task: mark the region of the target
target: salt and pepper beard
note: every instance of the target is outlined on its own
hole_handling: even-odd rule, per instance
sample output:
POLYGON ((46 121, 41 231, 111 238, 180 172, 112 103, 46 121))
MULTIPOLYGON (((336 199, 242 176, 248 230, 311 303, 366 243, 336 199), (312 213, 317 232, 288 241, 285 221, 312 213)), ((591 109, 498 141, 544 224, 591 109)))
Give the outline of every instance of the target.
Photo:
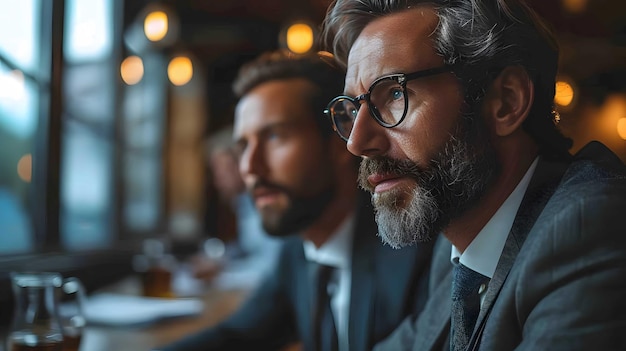
POLYGON ((387 157, 366 158, 362 160, 359 173, 359 183, 362 188, 371 192, 380 238, 395 249, 421 242, 430 241, 444 229, 453 219, 457 218, 478 202, 499 171, 499 165, 494 148, 488 140, 486 127, 480 117, 473 113, 463 113, 460 118, 456 129, 442 149, 426 167, 409 160, 398 160, 387 157), (416 184, 410 190, 396 189, 377 194, 366 178, 373 173, 388 174, 412 178, 416 184))

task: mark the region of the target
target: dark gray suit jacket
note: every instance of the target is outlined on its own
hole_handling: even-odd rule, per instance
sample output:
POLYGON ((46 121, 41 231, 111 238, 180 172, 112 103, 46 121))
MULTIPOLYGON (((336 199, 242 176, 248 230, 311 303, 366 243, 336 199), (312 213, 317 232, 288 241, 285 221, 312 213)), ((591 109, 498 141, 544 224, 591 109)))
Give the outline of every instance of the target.
MULTIPOLYGON (((553 162, 540 160, 516 217, 493 277, 489 285, 468 350, 626 350, 626 174, 620 160, 601 144, 594 141, 575 156, 573 162, 553 162)), ((377 346, 374 350, 449 350, 451 272, 450 253, 451 243, 441 239, 435 248, 431 274, 430 299, 417 321, 407 320, 388 338, 377 346)))
MULTIPOLYGON (((390 334, 404 318, 421 310, 426 300, 429 267, 432 251, 432 244, 395 250, 383 245, 376 235, 377 229, 368 197, 363 196, 357 215, 352 256, 352 273, 349 314, 349 336, 350 350, 358 351, 371 349, 375 343, 390 334)), ((277 266, 247 301, 236 313, 221 324, 188 337, 176 343, 160 349, 166 351, 247 350, 276 350, 293 341, 301 341, 305 350, 312 350, 312 283, 310 277, 310 265, 305 258, 302 241, 298 236, 287 239, 281 251, 277 266)))

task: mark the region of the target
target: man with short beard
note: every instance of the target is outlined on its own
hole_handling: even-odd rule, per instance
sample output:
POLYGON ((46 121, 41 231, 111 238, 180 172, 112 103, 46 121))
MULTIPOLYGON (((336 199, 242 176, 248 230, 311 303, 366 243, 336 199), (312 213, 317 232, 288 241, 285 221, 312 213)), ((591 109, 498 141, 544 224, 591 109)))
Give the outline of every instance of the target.
POLYGON ((230 318, 216 326, 161 349, 165 351, 224 350, 280 350, 290 343, 299 342, 304 350, 366 351, 389 334, 407 316, 421 311, 427 296, 427 276, 432 250, 431 244, 408 247, 399 251, 383 244, 376 236, 376 227, 368 193, 357 190, 358 160, 346 150, 342 141, 334 136, 332 129, 321 112, 329 98, 340 92, 344 79, 344 73, 331 67, 331 58, 324 54, 300 56, 281 51, 264 54, 241 68, 233 88, 240 99, 236 107, 233 137, 238 149, 241 175, 260 215, 265 232, 285 239, 276 266, 242 307, 230 318), (328 288, 324 287, 322 293, 330 295, 330 317, 324 322, 314 317, 316 271, 322 266, 332 266, 328 288))
POLYGON ((603 145, 593 141, 573 156, 568 151, 573 143, 557 130, 558 115, 553 106, 558 54, 555 39, 535 13, 521 0, 334 0, 323 24, 324 39, 339 63, 347 68, 344 94, 331 100, 325 111, 350 152, 362 158, 358 184, 371 192, 381 238, 395 248, 441 238, 435 249, 431 272, 429 301, 419 317, 408 318, 391 337, 378 345, 374 350, 625 350, 626 342, 626 171, 619 158, 603 145))

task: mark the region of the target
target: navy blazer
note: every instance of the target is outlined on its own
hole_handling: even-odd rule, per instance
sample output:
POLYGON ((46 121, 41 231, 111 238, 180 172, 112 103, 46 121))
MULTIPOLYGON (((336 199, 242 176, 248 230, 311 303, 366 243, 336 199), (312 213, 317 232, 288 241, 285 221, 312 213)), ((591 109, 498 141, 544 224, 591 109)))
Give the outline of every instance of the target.
MULTIPOLYGON (((351 351, 361 351, 370 350, 376 342, 388 336, 406 316, 418 313, 423 307, 427 298, 429 269, 432 250, 432 243, 397 250, 383 244, 376 234, 377 228, 369 198, 363 194, 359 199, 353 244, 352 267, 348 333, 351 351)), ((224 322, 160 349, 164 351, 254 350, 278 350, 292 342, 301 341, 304 350, 313 350, 312 321, 312 284, 310 263, 305 259, 302 238, 295 236, 287 239, 281 250, 277 265, 247 300, 242 307, 224 322)))
MULTIPOLYGON (((494 274, 489 284, 468 349, 485 351, 528 350, 626 350, 626 171, 618 158, 601 144, 593 141, 575 156, 573 162, 559 162, 543 159, 539 162, 516 216, 494 274)), ((391 336, 376 346, 375 351, 412 350, 416 351, 449 350, 451 303, 450 294, 452 281, 450 255, 451 243, 441 239, 435 248, 431 273, 430 298, 419 319, 404 321, 391 336)))

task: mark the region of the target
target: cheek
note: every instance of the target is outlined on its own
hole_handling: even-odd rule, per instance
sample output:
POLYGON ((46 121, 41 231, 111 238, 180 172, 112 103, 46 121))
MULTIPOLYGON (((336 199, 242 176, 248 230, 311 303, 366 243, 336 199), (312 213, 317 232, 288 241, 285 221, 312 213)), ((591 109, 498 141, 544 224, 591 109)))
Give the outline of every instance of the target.
POLYGON ((421 166, 426 166, 433 157, 440 152, 446 143, 448 142, 456 127, 459 115, 456 111, 452 112, 443 119, 442 110, 437 113, 430 113, 431 118, 421 116, 419 121, 406 126, 405 128, 389 130, 390 135, 390 139, 394 141, 390 155, 391 157, 401 159, 409 159, 421 166))
POLYGON ((396 141, 397 153, 402 158, 407 158, 421 165, 427 165, 430 160, 441 151, 446 143, 454 133, 459 121, 461 115, 460 108, 462 99, 454 95, 444 99, 443 95, 428 103, 424 103, 412 112, 403 123, 407 123, 401 128, 395 128, 388 131, 393 134, 391 139, 396 141))
POLYGON ((304 148, 297 148, 297 150, 282 150, 273 154, 271 160, 273 171, 273 178, 278 182, 291 189, 294 193, 304 195, 313 194, 327 187, 332 169, 332 165, 328 161, 326 157, 315 150, 304 148))

